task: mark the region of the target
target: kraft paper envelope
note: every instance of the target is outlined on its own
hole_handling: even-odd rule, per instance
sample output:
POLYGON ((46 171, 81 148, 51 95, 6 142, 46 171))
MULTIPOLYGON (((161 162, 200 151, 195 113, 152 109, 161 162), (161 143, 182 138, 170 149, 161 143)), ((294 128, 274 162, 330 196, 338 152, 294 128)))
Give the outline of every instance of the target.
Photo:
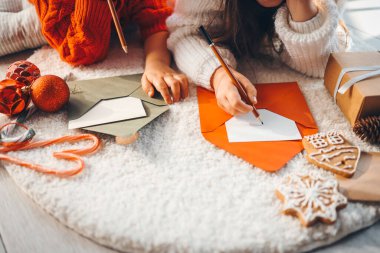
POLYGON ((157 97, 152 98, 145 94, 141 87, 141 74, 135 75, 86 80, 68 82, 71 92, 68 110, 68 117, 70 121, 78 118, 91 109, 95 105, 102 100, 129 96, 141 99, 147 114, 147 117, 116 122, 82 128, 88 130, 121 137, 127 137, 135 133, 160 115, 168 110, 169 108, 161 96, 160 97, 156 91, 157 97))
POLYGON ((356 173, 351 178, 347 178, 337 175, 336 176, 339 181, 339 186, 340 188, 349 200, 358 201, 380 202, 380 153, 370 152, 362 152, 360 158, 357 169, 356 173))
MULTIPOLYGON (((232 116, 226 113, 218 107, 214 93, 202 88, 197 88, 200 117, 201 131, 206 140, 221 148, 266 171, 273 172, 280 169, 291 159, 298 153, 304 149, 301 140, 287 141, 251 142, 230 143, 228 139, 225 124, 232 116)), ((317 126, 313 118, 306 102, 296 82, 291 83, 283 83, 261 84, 255 85, 258 92, 258 103, 256 107, 259 109, 266 109, 295 121, 302 136, 313 134, 318 132, 317 126)))

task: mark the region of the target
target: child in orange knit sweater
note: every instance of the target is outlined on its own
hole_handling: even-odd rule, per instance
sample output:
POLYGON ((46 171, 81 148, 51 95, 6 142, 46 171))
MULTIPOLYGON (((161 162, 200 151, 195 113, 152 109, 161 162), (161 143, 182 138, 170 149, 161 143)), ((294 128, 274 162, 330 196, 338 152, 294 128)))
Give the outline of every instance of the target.
MULTIPOLYGON (((110 41, 111 33, 112 17, 106 0, 29 0, 34 4, 42 26, 42 32, 51 46, 57 50, 63 60, 73 65, 87 65, 101 60, 106 57, 110 41)), ((166 0, 143 0, 139 1, 127 0, 120 0, 115 3, 119 17, 127 23, 138 23, 143 38, 146 58, 145 69, 142 79, 142 84, 145 91, 149 96, 154 96, 154 88, 161 93, 166 102, 170 104, 188 96, 188 84, 186 76, 178 73, 170 67, 170 54, 167 48, 166 42, 168 35, 165 22, 166 18, 171 14, 172 8, 167 5, 166 0)))

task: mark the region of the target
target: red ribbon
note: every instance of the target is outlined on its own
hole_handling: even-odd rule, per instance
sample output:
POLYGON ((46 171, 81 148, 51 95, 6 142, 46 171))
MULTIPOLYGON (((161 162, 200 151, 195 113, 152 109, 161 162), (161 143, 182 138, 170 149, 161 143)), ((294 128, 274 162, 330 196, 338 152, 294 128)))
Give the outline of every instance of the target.
MULTIPOLYGON (((84 169, 85 165, 81 155, 85 155, 93 153, 99 148, 100 144, 99 138, 91 134, 80 134, 82 135, 65 136, 49 140, 41 141, 32 141, 32 138, 19 139, 14 142, 0 142, 0 160, 7 161, 30 169, 35 171, 60 177, 69 177, 78 174, 84 169), (49 169, 37 164, 28 163, 19 159, 8 156, 6 153, 13 151, 26 150, 43 147, 65 142, 75 142, 82 141, 85 140, 91 140, 92 144, 84 148, 65 150, 53 153, 53 156, 58 159, 63 159, 76 162, 77 165, 73 169, 65 170, 49 169)), ((1 126, 0 131, 12 124, 16 125, 23 128, 28 132, 29 130, 24 124, 13 122, 1 126)))

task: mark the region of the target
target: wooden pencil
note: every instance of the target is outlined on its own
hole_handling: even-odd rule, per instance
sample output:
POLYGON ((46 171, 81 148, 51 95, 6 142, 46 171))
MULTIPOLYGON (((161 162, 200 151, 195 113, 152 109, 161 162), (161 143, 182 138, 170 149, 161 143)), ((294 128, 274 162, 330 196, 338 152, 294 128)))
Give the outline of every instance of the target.
POLYGON ((128 53, 127 45, 122 28, 114 5, 112 1, 113 0, 107 0, 111 13, 115 26, 117 32, 122 48, 126 54, 127 53, 128 53))

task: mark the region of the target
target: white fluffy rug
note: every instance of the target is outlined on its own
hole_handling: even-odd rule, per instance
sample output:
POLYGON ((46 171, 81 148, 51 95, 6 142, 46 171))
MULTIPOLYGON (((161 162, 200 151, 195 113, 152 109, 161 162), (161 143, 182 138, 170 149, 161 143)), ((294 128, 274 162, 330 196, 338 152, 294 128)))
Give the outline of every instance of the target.
MULTIPOLYGON (((4 164, 7 170, 21 188, 43 208, 57 219, 79 233, 100 243, 122 251, 137 252, 288 252, 303 251, 329 244, 351 233, 374 223, 380 216, 380 206, 356 203, 351 203, 339 213, 339 220, 333 225, 317 225, 310 228, 303 228, 298 219, 280 214, 281 202, 275 197, 274 190, 285 176, 301 171, 314 171, 332 176, 333 174, 311 167, 300 154, 278 173, 273 174, 267 173, 215 147, 203 138, 200 131, 197 100, 194 86, 191 86, 190 99, 172 106, 169 111, 141 131, 141 138, 134 144, 126 147, 115 144, 114 138, 102 135, 103 147, 99 152, 85 158, 87 166, 83 173, 72 178, 64 179, 43 175, 9 164, 4 164)), ((324 88, 322 80, 308 79, 283 66, 275 71, 256 65, 256 74, 260 82, 298 81, 321 131, 338 130, 344 133, 350 141, 359 145, 365 151, 379 150, 367 145, 354 136, 347 122, 324 88)), ((64 76, 71 71, 78 80, 142 72, 142 49, 131 44, 130 53, 126 58, 117 46, 111 51, 107 60, 91 67, 73 68, 60 61, 58 55, 49 47, 41 48, 29 59, 40 67, 43 74, 53 74, 64 76)), ((37 113, 27 124, 36 130, 38 140, 76 133, 67 129, 66 111, 55 114, 37 113)), ((67 144, 47 148, 11 154, 29 161, 64 168, 70 164, 55 160, 49 156, 52 151, 73 145, 67 144)), ((252 72, 247 68, 246 73, 252 72)), ((6 118, 0 120, 5 123, 6 118)))

